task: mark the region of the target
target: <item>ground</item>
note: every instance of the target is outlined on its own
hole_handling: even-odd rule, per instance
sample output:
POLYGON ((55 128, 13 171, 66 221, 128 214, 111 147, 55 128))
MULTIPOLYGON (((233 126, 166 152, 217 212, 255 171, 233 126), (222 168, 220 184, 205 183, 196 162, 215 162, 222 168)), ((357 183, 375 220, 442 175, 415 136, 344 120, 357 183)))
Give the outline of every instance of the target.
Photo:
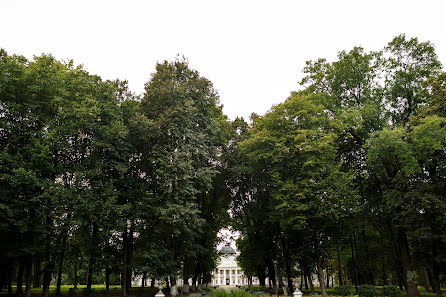
MULTIPOLYGON (((78 285, 78 290, 74 296, 69 293, 69 289, 73 287, 72 285, 65 285, 61 287, 62 297, 121 297, 120 285, 110 286, 108 293, 105 289, 105 285, 92 285, 93 292, 88 295, 85 291, 86 286, 78 285)), ((149 288, 134 287, 129 290, 128 297, 152 297, 158 292, 158 288, 149 288)), ((265 291, 261 291, 259 287, 251 287, 251 292, 259 292, 255 295, 263 296, 273 294, 274 290, 272 289, 266 289, 265 291)), ((426 292, 424 288, 418 287, 422 297, 436 297, 436 294, 432 292, 426 292)), ((40 297, 42 292, 42 288, 32 288, 32 297, 40 297)), ((50 296, 54 297, 55 286, 50 286, 50 296)), ((329 295, 334 296, 333 289, 332 287, 326 289, 328 294, 329 295)), ((7 296, 7 290, 4 289, 0 292, 0 296, 7 296)), ((381 295, 383 287, 377 286, 377 294, 381 295)), ((303 290, 304 296, 310 296, 310 292, 303 290)), ((163 291, 166 297, 169 297, 168 290, 164 289, 163 291)), ((320 290, 317 286, 315 289, 316 293, 320 295, 320 290)), ((446 296, 446 289, 442 289, 443 296, 446 296)), ((405 292, 402 292, 401 297, 406 296, 405 292)), ((205 296, 210 296, 209 291, 207 291, 205 296)), ((15 293, 15 286, 13 289, 15 293)), ((192 294, 188 296, 193 296, 192 294)))

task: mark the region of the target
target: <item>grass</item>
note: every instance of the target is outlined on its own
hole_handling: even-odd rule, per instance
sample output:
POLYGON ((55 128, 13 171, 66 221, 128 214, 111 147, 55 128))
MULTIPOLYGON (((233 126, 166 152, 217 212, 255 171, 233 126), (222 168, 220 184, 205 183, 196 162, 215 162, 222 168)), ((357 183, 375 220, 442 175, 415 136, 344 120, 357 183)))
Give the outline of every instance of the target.
MULTIPOLYGON (((263 290, 259 287, 251 286, 251 291, 234 289, 232 290, 222 290, 216 289, 211 290, 209 295, 213 297, 246 297, 265 296, 267 295, 274 296, 274 289, 267 288, 263 290), (253 292, 261 292, 261 294, 253 294, 253 292)), ((105 285, 92 285, 93 293, 90 297, 121 297, 121 289, 119 285, 111 285, 109 291, 105 291, 105 285)), ((158 288, 153 288, 147 287, 143 288, 139 287, 134 287, 129 289, 128 297, 153 297, 158 292, 158 288)), ((419 291, 422 297, 436 297, 435 292, 428 292, 422 287, 418 287, 419 291)), ((78 289, 73 297, 86 297, 82 289, 86 289, 86 285, 78 285, 78 289)), ((71 285, 63 285, 61 288, 61 293, 63 297, 68 296, 69 289, 74 287, 71 285)), ((42 288, 34 288, 30 291, 32 292, 32 297, 40 297, 42 293, 42 288)), ((327 295, 335 296, 333 287, 327 287, 327 295)), ((377 295, 382 297, 382 286, 376 286, 377 295)), ((50 296, 55 297, 55 286, 50 286, 50 296)), ((312 293, 308 290, 303 290, 304 296, 310 296, 312 293)), ((7 296, 7 290, 3 289, 0 293, 0 296, 7 296)), ((319 287, 315 287, 315 293, 320 296, 321 292, 319 287)), ((168 297, 170 296, 168 290, 163 289, 164 294, 168 297)), ((400 296, 405 297, 407 292, 403 291, 400 296)), ((446 296, 446 289, 442 289, 443 296, 446 296)), ((351 293, 352 296, 357 295, 352 288, 351 293)), ((13 293, 17 289, 13 286, 13 293)), ((279 295, 283 294, 282 290, 280 290, 279 295)))
MULTIPOLYGON (((109 291, 106 292, 105 285, 92 285, 93 292, 89 297, 117 297, 121 296, 121 289, 120 285, 111 285, 109 291)), ((139 287, 134 287, 129 289, 128 297, 152 297, 157 293, 159 289, 147 287, 143 288, 139 287)), ((86 289, 86 285, 78 285, 76 292, 73 297, 87 297, 84 293, 84 289, 86 289)), ((68 296, 69 290, 73 288, 73 285, 61 285, 61 296, 68 296)), ((42 292, 42 288, 32 288, 31 291, 32 297, 37 297, 41 296, 42 292)), ((55 296, 55 286, 50 286, 50 296, 55 296)), ((0 296, 7 296, 7 290, 3 289, 0 293, 0 296)), ((168 297, 170 295, 166 289, 163 289, 164 294, 168 297)), ((17 287, 13 286, 13 291, 15 295, 16 288, 17 287)), ((25 288, 23 286, 23 291, 25 288)))

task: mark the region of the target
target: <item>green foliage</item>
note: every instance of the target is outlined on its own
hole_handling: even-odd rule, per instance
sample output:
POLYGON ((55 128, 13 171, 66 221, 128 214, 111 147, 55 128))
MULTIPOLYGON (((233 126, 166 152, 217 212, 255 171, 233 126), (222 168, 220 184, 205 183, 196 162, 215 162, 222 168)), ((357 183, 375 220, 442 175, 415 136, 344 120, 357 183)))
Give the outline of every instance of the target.
POLYGON ((390 297, 396 297, 400 296, 400 292, 401 294, 399 287, 394 285, 386 285, 388 286, 383 286, 382 291, 383 289, 383 296, 390 297))
POLYGON ((352 286, 345 285, 343 286, 336 286, 333 291, 335 295, 344 296, 350 296, 352 291, 352 286))
POLYGON ((215 289, 210 292, 211 293, 210 295, 214 297, 253 297, 254 295, 249 292, 245 290, 238 289, 226 290, 219 289, 215 289))
POLYGON ((94 289, 87 288, 83 288, 82 291, 82 296, 85 297, 95 297, 96 295, 96 290, 94 289))
POLYGON ((375 297, 376 295, 376 290, 375 286, 371 285, 360 285, 358 289, 358 293, 360 296, 369 297, 375 297))
POLYGON ((76 289, 72 288, 69 288, 68 291, 67 296, 70 297, 74 297, 74 296, 76 293, 76 289))

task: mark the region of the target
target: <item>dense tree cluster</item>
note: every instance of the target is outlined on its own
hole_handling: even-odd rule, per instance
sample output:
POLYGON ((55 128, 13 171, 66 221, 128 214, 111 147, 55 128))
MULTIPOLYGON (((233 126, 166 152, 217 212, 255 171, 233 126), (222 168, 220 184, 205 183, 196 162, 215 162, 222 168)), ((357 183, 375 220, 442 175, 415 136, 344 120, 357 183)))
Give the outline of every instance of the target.
POLYGON ((366 52, 360 47, 340 52, 336 61, 330 63, 323 59, 307 62, 301 91, 293 92, 285 102, 275 106, 264 116, 253 115, 251 125, 243 128, 240 137, 233 145, 238 154, 233 176, 229 183, 233 189, 232 211, 235 224, 242 234, 237 244, 241 252, 239 259, 244 271, 258 277, 264 286, 266 275, 275 286, 273 260, 279 260, 280 271, 288 278, 287 286, 292 290, 292 277, 301 276, 306 288, 313 274, 317 274, 323 295, 332 275, 336 275, 337 284, 399 285, 407 290, 408 297, 418 295, 417 285, 422 285, 441 296, 440 286, 446 279, 445 263, 446 259, 446 117, 446 81, 432 44, 401 35, 394 38, 381 52, 366 52))
POLYGON ((301 284, 313 291, 313 275, 317 275, 323 295, 335 276, 337 285, 397 285, 405 288, 409 297, 419 296, 418 285, 431 289, 439 296, 446 277, 446 81, 432 43, 396 36, 382 51, 366 52, 361 46, 340 53, 334 63, 323 59, 307 62, 300 90, 262 116, 252 114, 250 124, 239 118, 229 122, 223 114, 218 95, 211 82, 189 67, 186 59, 158 63, 140 98, 130 92, 125 81, 105 81, 70 61, 62 62, 47 54, 30 59, 0 51, 0 289, 7 288, 12 294, 12 283, 17 284, 17 293, 30 296, 32 287, 43 287, 43 295, 48 297, 50 281, 55 277, 58 294, 62 282, 91 287, 93 283, 120 284, 125 297, 134 274, 147 278, 167 280, 174 293, 180 272, 195 285, 209 283, 216 261, 217 232, 228 224, 242 233, 237 242, 240 253, 238 260, 247 277, 258 277, 261 285, 278 285, 293 291, 293 278, 300 276, 301 284), (274 261, 278 261, 278 284, 274 272, 274 261))
POLYGON ((156 71, 146 85, 144 96, 140 98, 129 92, 125 81, 105 81, 70 62, 61 62, 48 55, 39 56, 30 61, 21 56, 8 55, 3 49, 0 53, 0 238, 0 288, 8 287, 11 294, 13 282, 17 284, 17 293, 30 296, 31 287, 43 287, 43 295, 47 297, 51 279, 57 278, 57 294, 62 281, 74 284, 86 284, 89 289, 93 283, 105 282, 108 290, 110 284, 121 284, 123 297, 127 293, 133 274, 138 273, 152 279, 168 279, 173 289, 183 261, 185 275, 193 279, 194 284, 206 283, 215 264, 217 233, 227 220, 228 200, 224 194, 225 187, 220 186, 229 125, 221 110, 218 95, 211 82, 189 67, 185 58, 156 65, 156 71))

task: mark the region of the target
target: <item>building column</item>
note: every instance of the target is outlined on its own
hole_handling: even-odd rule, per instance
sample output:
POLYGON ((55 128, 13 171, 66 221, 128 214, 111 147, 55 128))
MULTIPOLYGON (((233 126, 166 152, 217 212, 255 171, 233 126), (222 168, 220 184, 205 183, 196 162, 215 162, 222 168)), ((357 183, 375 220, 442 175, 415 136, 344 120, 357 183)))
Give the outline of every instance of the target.
POLYGON ((223 277, 224 276, 223 284, 226 285, 226 269, 224 269, 223 277))
POLYGON ((238 285, 238 269, 236 269, 235 272, 235 285, 238 285))
POLYGON ((221 271, 222 270, 218 269, 218 274, 217 285, 219 285, 221 281, 221 271))

